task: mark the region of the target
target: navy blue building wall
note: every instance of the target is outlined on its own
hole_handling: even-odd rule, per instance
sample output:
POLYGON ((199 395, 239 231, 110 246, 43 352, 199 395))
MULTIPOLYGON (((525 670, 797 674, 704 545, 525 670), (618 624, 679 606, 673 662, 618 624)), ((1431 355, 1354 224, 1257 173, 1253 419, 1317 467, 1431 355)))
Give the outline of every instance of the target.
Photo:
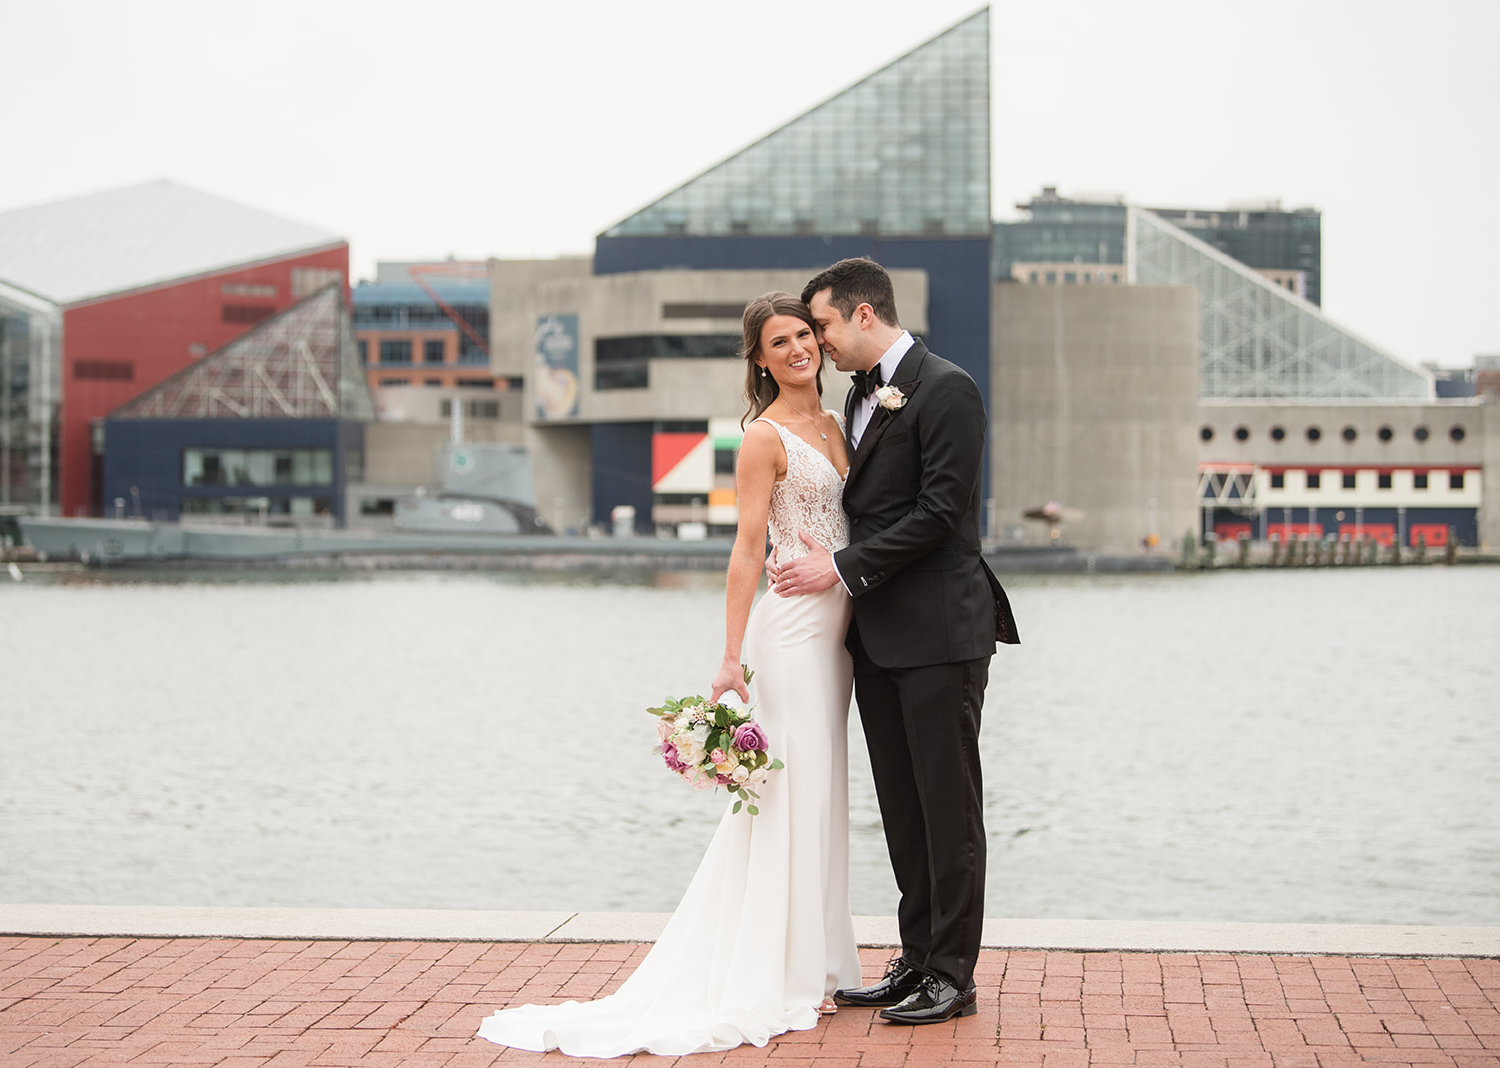
POLYGON ((106 421, 102 484, 105 513, 112 515, 116 498, 125 500, 126 515, 171 521, 180 518, 182 499, 189 497, 329 497, 333 516, 343 526, 347 452, 363 450, 363 425, 353 421, 299 419, 111 419, 106 421), (183 450, 190 448, 227 448, 256 449, 316 448, 333 450, 333 484, 313 486, 288 485, 260 486, 231 485, 187 486, 183 484, 183 450))
MULTIPOLYGON (((603 274, 672 269, 802 269, 813 273, 843 258, 867 256, 889 269, 922 269, 928 277, 927 330, 922 338, 931 350, 966 369, 987 399, 990 386, 990 235, 974 238, 893 238, 874 236, 705 237, 687 236, 599 236, 595 242, 594 273, 603 274)), ((601 454, 596 433, 594 478, 596 515, 601 500, 626 500, 624 485, 609 485, 614 476, 601 469, 601 454)), ((649 439, 645 459, 647 515, 649 512, 649 439)), ((986 450, 983 496, 988 496, 989 458, 986 450)))
POLYGON ((637 530, 649 530, 652 526, 652 440, 654 423, 600 423, 592 425, 590 437, 593 494, 592 507, 595 522, 608 525, 611 521, 610 511, 617 505, 629 505, 635 507, 637 530))

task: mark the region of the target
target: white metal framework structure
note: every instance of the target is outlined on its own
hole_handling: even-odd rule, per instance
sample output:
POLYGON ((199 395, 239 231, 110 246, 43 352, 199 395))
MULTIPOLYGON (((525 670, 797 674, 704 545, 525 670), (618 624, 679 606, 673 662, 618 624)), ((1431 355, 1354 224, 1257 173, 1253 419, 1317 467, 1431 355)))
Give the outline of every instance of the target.
POLYGON ((1200 294, 1200 395, 1204 398, 1336 399, 1429 399, 1435 394, 1432 376, 1337 325, 1317 307, 1147 210, 1133 207, 1127 213, 1126 262, 1128 279, 1138 285, 1192 285, 1200 294))
POLYGON ((341 283, 327 286, 116 410, 114 418, 318 418, 373 419, 373 403, 356 355, 341 283))

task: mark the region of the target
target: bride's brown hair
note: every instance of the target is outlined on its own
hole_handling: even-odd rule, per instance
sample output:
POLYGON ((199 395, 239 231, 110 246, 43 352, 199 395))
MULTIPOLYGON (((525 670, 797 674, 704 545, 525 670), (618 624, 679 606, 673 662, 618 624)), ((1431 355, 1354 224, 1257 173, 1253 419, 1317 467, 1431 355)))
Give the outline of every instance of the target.
MULTIPOLYGON (((767 373, 763 375, 754 360, 759 351, 762 331, 766 322, 772 317, 779 315, 791 316, 803 321, 816 334, 816 325, 806 304, 795 296, 783 291, 773 291, 753 299, 746 305, 742 320, 742 346, 740 354, 747 362, 745 394, 749 409, 741 420, 741 427, 759 417, 779 395, 779 388, 774 377, 767 373)), ((822 372, 825 361, 819 349, 819 372, 816 381, 820 398, 823 390, 822 372)))

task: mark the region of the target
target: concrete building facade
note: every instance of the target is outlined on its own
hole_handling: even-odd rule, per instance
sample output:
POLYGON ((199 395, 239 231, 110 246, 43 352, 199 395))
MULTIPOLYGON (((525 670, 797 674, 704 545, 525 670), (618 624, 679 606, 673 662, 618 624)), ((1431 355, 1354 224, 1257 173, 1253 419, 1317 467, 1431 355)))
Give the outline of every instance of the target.
POLYGON ((1116 286, 1034 286, 998 284, 993 288, 993 378, 989 400, 992 479, 992 534, 1008 544, 1045 544, 1053 540, 1095 551, 1126 553, 1166 546, 1196 525, 1199 517, 1190 473, 1197 468, 1197 446, 1193 426, 1198 409, 1197 296, 1186 287, 1116 286))

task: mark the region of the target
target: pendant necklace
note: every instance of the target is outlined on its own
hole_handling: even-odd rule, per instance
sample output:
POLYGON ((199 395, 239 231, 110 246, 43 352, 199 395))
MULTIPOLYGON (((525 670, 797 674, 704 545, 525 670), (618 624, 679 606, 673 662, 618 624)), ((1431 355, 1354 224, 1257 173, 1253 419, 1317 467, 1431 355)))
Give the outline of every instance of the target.
POLYGON ((822 440, 827 442, 827 434, 821 427, 823 421, 821 418, 823 410, 819 409, 819 417, 814 417, 798 411, 788 403, 788 406, 793 412, 809 422, 822 440))

